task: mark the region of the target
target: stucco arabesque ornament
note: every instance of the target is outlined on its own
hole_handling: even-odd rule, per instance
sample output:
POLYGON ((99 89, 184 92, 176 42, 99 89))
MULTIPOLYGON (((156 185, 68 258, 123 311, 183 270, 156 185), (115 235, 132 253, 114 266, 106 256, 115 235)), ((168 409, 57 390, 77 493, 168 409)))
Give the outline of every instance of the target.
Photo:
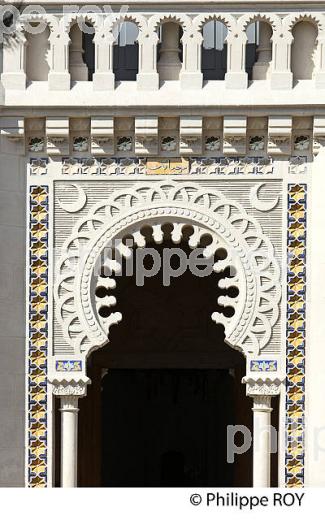
MULTIPOLYGON (((105 345, 108 340, 110 327, 122 319, 120 312, 112 312, 103 326, 97 313, 92 293, 94 285, 94 269, 103 250, 114 240, 136 230, 140 237, 143 226, 167 223, 200 226, 213 236, 216 246, 225 248, 228 254, 226 265, 234 265, 236 272, 236 284, 240 291, 234 315, 230 318, 219 312, 214 312, 211 319, 224 326, 226 343, 246 354, 253 353, 257 355, 270 341, 272 329, 279 317, 279 303, 281 295, 279 266, 274 256, 273 247, 268 237, 264 235, 260 225, 239 203, 229 200, 218 190, 201 188, 194 184, 166 181, 155 185, 144 183, 134 188, 116 192, 110 197, 94 205, 86 216, 79 220, 63 246, 61 257, 56 265, 54 291, 56 314, 66 341, 73 349, 75 354, 87 354, 94 349, 105 345)), ((219 269, 217 262, 215 270, 219 269)))
POLYGON ((254 378, 249 376, 243 378, 242 382, 246 385, 246 394, 251 397, 260 396, 274 396, 280 394, 281 386, 284 382, 284 378, 277 376, 273 378, 267 377, 254 378))
POLYGON ((87 394, 87 387, 91 380, 86 377, 83 377, 79 379, 64 379, 56 378, 49 380, 52 385, 52 391, 54 396, 61 397, 85 397, 87 394))

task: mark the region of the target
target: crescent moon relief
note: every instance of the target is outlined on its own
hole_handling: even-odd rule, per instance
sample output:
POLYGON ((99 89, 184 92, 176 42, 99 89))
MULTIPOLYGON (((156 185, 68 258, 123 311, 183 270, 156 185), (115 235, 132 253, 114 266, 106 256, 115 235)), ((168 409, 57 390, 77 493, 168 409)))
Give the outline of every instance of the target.
POLYGON ((87 196, 82 187, 75 184, 71 184, 67 186, 65 186, 64 190, 66 191, 71 190, 68 188, 73 188, 77 190, 78 194, 78 195, 77 199, 73 202, 65 203, 60 201, 60 198, 58 201, 59 206, 65 211, 69 213, 75 213, 81 211, 85 205, 87 201, 87 196))
POLYGON ((262 187, 266 185, 265 183, 259 183, 252 187, 250 191, 250 202, 252 206, 253 207, 259 211, 263 212, 267 212, 272 210, 276 207, 279 202, 279 196, 278 196, 274 199, 270 201, 261 201, 259 198, 259 192, 262 187))

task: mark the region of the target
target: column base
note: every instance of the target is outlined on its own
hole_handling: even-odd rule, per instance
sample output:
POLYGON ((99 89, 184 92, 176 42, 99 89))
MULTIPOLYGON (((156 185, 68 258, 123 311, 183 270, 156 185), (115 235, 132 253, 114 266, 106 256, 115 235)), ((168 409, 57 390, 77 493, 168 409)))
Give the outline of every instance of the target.
POLYGON ((4 88, 6 89, 17 90, 25 90, 26 88, 26 74, 22 72, 12 73, 14 72, 4 72, 1 76, 2 83, 4 88))
POLYGON ((137 89, 141 91, 159 90, 159 76, 157 72, 147 73, 142 72, 137 74, 137 89))
POLYGON ((203 85, 203 74, 198 72, 181 72, 180 76, 180 80, 181 88, 185 90, 197 90, 202 89, 203 85))
POLYGON ((114 90, 115 88, 115 74, 112 72, 97 72, 93 74, 92 83, 93 81, 93 90, 95 91, 99 91, 114 90))
POLYGON ((314 75, 315 88, 320 89, 324 89, 325 87, 325 72, 316 72, 314 75))
POLYGON ((225 76, 226 88, 229 89, 247 89, 248 85, 248 76, 246 72, 227 72, 225 76))
POLYGON ((68 73, 62 73, 50 72, 48 76, 48 86, 49 90, 60 91, 58 90, 65 91, 70 90, 70 74, 68 73))
POLYGON ((270 75, 270 81, 271 89, 278 90, 287 90, 292 89, 293 83, 293 74, 290 72, 272 72, 270 75))

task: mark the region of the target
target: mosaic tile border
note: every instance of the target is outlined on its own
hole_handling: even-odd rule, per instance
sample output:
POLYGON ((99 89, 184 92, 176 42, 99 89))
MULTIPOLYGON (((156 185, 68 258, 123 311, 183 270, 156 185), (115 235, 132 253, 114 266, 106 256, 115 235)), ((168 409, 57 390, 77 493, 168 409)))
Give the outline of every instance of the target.
POLYGON ((48 434, 47 430, 48 422, 47 373, 48 337, 48 291, 49 229, 49 191, 47 186, 31 186, 29 192, 29 328, 28 351, 28 384, 27 407, 27 486, 32 487, 46 487, 48 482, 48 434))
POLYGON ((285 455, 285 482, 287 487, 304 487, 304 461, 305 457, 304 444, 305 400, 305 352, 306 330, 306 258, 307 236, 307 184, 288 184, 288 219, 287 242, 288 265, 287 278, 287 317, 286 340, 286 446, 285 455))

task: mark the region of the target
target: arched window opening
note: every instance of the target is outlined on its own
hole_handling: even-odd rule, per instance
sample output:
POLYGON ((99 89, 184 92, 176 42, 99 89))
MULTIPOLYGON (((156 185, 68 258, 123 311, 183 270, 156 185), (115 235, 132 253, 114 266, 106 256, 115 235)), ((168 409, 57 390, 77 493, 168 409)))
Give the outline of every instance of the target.
POLYGON ((291 51, 291 68, 294 80, 301 80, 312 79, 315 65, 314 61, 316 50, 317 29, 312 23, 303 21, 295 25, 292 32, 294 38, 291 51))
POLYGON ((254 22, 248 26, 246 33, 247 37, 247 40, 245 54, 245 70, 248 75, 248 80, 252 80, 254 63, 256 62, 257 56, 257 50, 259 38, 258 39, 259 33, 259 22, 254 22))
POLYGON ((202 71, 204 80, 224 80, 227 69, 227 45, 225 41, 228 31, 227 27, 222 22, 215 20, 206 23, 203 28, 202 62, 202 71))
POLYGON ((182 68, 183 54, 183 49, 181 39, 183 35, 183 30, 177 23, 171 22, 166 22, 160 27, 159 34, 158 57, 158 69, 159 77, 161 81, 179 80, 180 73, 182 68))
MULTIPOLYGON (((47 26, 46 29, 41 31, 40 33, 34 34, 26 32, 27 47, 26 52, 26 69, 27 81, 48 81, 49 65, 47 59, 50 31, 47 26)), ((40 24, 35 23, 31 23, 31 26, 36 28, 40 24)))
POLYGON ((92 33, 84 32, 82 33, 82 37, 83 59, 88 69, 88 81, 91 81, 95 70, 95 46, 93 41, 94 39, 94 33, 93 26, 88 23, 84 24, 92 29, 92 33))
MULTIPOLYGON (((81 30, 78 24, 74 24, 71 28, 69 35, 70 36, 69 59, 69 68, 71 77, 71 81, 91 81, 94 70, 95 54, 95 49, 93 41, 94 36, 94 32, 93 30, 89 33, 81 30)), ((93 29, 92 24, 86 23, 86 26, 93 29)))
POLYGON ((272 28, 269 23, 265 22, 257 21, 250 24, 247 28, 246 34, 247 36, 245 69, 248 75, 248 80, 263 80, 267 79, 271 69, 272 53, 272 28))
POLYGON ((116 30, 113 60, 113 68, 116 81, 135 81, 138 73, 139 61, 139 51, 137 39, 139 34, 139 28, 135 23, 127 21, 122 23, 117 26, 116 30))

